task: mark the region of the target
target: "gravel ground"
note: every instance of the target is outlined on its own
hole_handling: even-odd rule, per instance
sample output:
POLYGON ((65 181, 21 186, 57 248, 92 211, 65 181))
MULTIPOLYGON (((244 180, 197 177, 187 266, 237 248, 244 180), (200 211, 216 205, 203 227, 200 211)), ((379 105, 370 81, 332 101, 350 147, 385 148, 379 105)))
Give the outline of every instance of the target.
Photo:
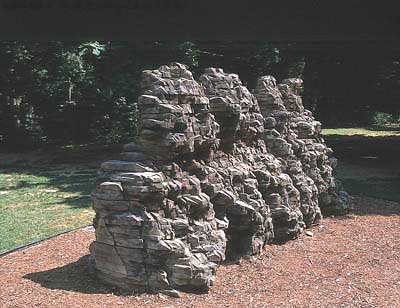
POLYGON ((25 250, 12 253, 0 258, 0 307, 182 307, 380 307, 400 307, 400 204, 368 198, 355 197, 355 213, 344 217, 326 218, 320 226, 315 226, 308 235, 303 235, 298 239, 285 244, 268 246, 261 257, 242 261, 238 264, 224 265, 219 268, 215 284, 207 294, 197 294, 181 293, 181 298, 171 298, 164 295, 138 295, 120 294, 117 289, 101 284, 88 271, 87 265, 89 244, 94 238, 94 233, 87 230, 74 231, 57 237, 25 250))

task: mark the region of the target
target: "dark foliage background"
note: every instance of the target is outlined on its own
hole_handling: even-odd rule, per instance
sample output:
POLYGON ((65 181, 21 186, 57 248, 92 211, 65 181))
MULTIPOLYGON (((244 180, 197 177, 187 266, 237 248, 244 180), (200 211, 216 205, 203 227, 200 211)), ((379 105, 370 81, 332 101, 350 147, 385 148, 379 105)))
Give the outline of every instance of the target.
POLYGON ((389 44, 369 42, 356 43, 340 42, 274 42, 258 41, 252 42, 218 41, 183 42, 179 41, 157 42, 29 42, 1 41, 0 46, 0 145, 2 150, 25 150, 46 145, 84 144, 91 143, 107 144, 125 142, 134 138, 136 126, 136 102, 139 94, 141 70, 152 69, 172 61, 184 62, 198 76, 205 67, 222 67, 226 71, 238 73, 242 80, 250 89, 254 88, 257 77, 268 74, 274 75, 278 80, 290 77, 304 78, 304 102, 326 126, 356 126, 369 125, 376 119, 384 121, 398 121, 400 109, 400 62, 399 49, 389 44))

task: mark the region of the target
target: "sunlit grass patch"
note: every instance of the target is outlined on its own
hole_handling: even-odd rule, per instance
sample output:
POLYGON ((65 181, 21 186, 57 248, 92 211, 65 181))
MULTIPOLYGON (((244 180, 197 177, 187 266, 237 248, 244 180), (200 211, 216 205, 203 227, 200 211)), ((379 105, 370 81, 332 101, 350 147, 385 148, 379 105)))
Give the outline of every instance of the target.
POLYGON ((355 136, 357 135, 362 136, 368 136, 372 137, 383 136, 400 136, 400 126, 392 126, 394 127, 361 128, 329 128, 323 129, 322 134, 327 136, 332 135, 355 136))
POLYGON ((24 168, 4 170, 0 170, 0 253, 73 228, 90 224, 94 214, 91 207, 90 193, 94 186, 94 181, 96 174, 96 169, 77 166, 69 166, 47 167, 43 166, 39 168, 24 168))

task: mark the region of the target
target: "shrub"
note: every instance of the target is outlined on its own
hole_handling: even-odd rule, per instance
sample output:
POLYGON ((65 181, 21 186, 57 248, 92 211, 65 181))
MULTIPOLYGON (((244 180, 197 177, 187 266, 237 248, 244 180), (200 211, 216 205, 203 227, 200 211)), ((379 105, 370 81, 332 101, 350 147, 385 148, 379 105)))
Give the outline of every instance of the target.
POLYGON ((385 125, 397 122, 396 120, 398 120, 395 116, 384 112, 375 112, 373 116, 373 124, 376 125, 385 125))

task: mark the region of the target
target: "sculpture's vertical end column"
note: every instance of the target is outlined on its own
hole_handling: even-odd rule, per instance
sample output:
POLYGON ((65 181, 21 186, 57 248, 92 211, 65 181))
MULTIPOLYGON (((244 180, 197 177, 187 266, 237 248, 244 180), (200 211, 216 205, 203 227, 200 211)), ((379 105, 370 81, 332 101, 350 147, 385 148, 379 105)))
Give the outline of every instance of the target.
POLYGON ((254 92, 259 104, 261 113, 264 118, 264 124, 265 128, 264 133, 259 137, 265 142, 267 150, 273 154, 281 163, 281 175, 277 177, 276 184, 271 187, 265 194, 266 199, 270 202, 276 241, 283 241, 288 239, 297 237, 306 225, 304 221, 307 213, 304 209, 304 195, 302 187, 298 182, 303 182, 304 186, 309 189, 310 183, 304 181, 300 163, 295 153, 296 149, 291 141, 297 137, 290 131, 290 113, 286 108, 282 94, 279 90, 274 76, 263 76, 258 79, 256 88, 254 92))
POLYGON ((188 288, 207 289, 213 282, 215 276, 217 263, 224 260, 226 241, 223 230, 226 226, 219 224, 215 218, 213 207, 208 196, 202 192, 200 182, 195 175, 191 175, 182 169, 198 152, 206 159, 218 146, 217 134, 219 127, 208 110, 208 99, 204 96, 203 89, 194 79, 185 66, 175 63, 168 66, 163 66, 156 70, 143 72, 142 85, 143 94, 139 98, 139 134, 136 142, 126 144, 120 160, 109 161, 102 164, 97 187, 92 196, 96 216, 94 224, 96 229, 96 241, 91 244, 91 251, 98 276, 106 282, 136 291, 162 291, 176 296, 175 288, 188 288))
POLYGON ((338 180, 334 178, 333 170, 337 164, 337 160, 332 156, 333 150, 326 145, 322 136, 322 127, 320 122, 315 120, 311 111, 304 108, 300 94, 303 81, 297 78, 290 78, 282 81, 282 83, 278 86, 283 96, 284 103, 286 107, 291 113, 291 121, 290 128, 297 136, 292 143, 298 148, 297 155, 301 160, 304 170, 308 177, 312 179, 318 190, 314 195, 310 204, 309 213, 309 220, 314 219, 318 220, 321 215, 321 211, 327 215, 334 214, 343 214, 351 210, 351 201, 347 192, 342 189, 338 180), (316 201, 318 198, 318 206, 316 201))

